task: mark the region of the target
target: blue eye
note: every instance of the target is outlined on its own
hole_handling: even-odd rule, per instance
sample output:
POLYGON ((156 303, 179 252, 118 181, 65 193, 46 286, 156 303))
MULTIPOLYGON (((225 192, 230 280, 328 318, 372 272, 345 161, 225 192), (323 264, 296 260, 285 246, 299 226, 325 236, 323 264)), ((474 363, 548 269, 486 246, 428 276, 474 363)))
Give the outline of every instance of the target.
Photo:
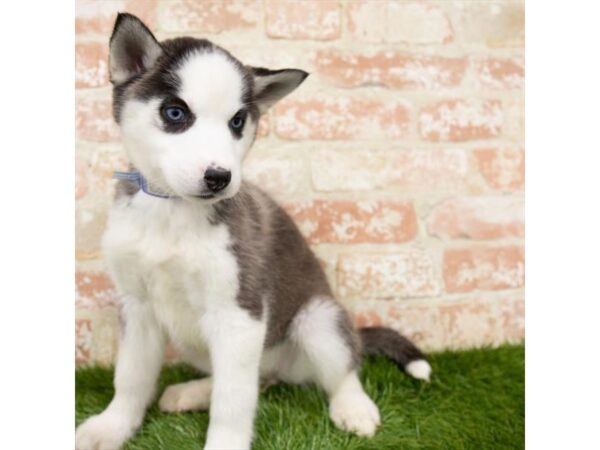
POLYGON ((237 130, 241 129, 244 125, 245 121, 243 117, 239 116, 234 116, 230 121, 230 125, 233 129, 237 130))
POLYGON ((175 106, 171 106, 163 108, 163 116, 167 121, 177 123, 181 122, 186 118, 186 113, 183 108, 175 106))

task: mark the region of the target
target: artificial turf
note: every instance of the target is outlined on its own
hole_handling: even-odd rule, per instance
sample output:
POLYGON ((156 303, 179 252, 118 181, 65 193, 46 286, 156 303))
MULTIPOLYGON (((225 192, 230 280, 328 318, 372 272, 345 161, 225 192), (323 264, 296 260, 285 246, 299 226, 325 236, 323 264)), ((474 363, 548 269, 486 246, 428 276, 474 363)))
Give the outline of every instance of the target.
MULTIPOLYGON (((424 383, 411 379, 384 358, 367 358, 360 373, 366 389, 380 409, 382 424, 373 439, 360 438, 337 429, 329 419, 325 395, 313 386, 273 385, 260 394, 253 450, 320 449, 380 450, 385 449, 524 449, 524 346, 504 346, 499 348, 430 354, 433 371, 431 383, 424 383)), ((172 414, 161 413, 155 403, 149 410, 141 430, 126 446, 125 450, 189 450, 202 448, 208 423, 208 412, 172 414)), ((101 412, 113 397, 112 370, 100 368, 83 368, 76 371, 76 422, 79 423, 89 416, 101 412)), ((159 393, 168 385, 198 377, 194 370, 184 364, 164 368, 161 376, 159 393)))

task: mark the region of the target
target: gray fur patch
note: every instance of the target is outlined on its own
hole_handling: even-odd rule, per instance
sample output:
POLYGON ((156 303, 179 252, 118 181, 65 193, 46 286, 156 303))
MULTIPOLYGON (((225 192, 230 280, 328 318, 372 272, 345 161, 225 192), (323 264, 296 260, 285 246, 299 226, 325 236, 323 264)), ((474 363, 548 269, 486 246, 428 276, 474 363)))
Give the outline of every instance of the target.
POLYGON ((270 347, 282 341, 286 336, 290 324, 302 306, 315 296, 333 297, 325 275, 319 263, 293 221, 283 209, 258 188, 248 183, 243 183, 240 192, 234 197, 215 204, 214 223, 223 223, 229 228, 233 241, 232 250, 238 262, 240 270, 240 290, 238 296, 238 303, 255 317, 261 317, 266 307, 268 311, 268 324, 266 346, 270 347))

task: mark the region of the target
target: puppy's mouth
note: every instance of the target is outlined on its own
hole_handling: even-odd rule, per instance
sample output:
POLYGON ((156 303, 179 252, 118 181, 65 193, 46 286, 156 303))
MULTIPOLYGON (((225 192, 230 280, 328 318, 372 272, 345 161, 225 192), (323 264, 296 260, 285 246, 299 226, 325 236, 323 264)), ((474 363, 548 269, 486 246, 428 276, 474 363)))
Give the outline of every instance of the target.
POLYGON ((209 192, 205 192, 195 195, 193 195, 193 197, 203 199, 212 199, 216 197, 217 195, 214 193, 209 192))

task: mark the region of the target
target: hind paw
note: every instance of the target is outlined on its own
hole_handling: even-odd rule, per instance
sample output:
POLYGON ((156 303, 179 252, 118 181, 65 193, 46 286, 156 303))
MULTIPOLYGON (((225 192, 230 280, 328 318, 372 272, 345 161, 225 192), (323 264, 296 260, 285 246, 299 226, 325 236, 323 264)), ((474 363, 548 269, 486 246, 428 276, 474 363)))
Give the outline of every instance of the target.
POLYGON ((166 388, 159 401, 159 408, 165 412, 179 412, 205 410, 209 408, 212 385, 211 377, 173 385, 166 388))
POLYGON ((363 392, 351 393, 353 394, 335 396, 331 401, 329 411, 330 417, 337 427, 343 430, 352 432, 360 436, 373 437, 380 423, 380 415, 377 407, 371 399, 363 392))

